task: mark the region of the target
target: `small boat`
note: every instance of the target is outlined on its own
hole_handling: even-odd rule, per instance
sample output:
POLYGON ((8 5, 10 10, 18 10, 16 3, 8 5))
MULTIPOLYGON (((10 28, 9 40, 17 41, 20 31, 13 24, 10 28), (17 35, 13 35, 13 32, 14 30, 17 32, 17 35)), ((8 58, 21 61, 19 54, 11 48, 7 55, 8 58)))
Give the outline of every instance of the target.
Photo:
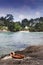
POLYGON ((19 54, 17 54, 13 52, 11 52, 10 55, 12 58, 18 59, 22 59, 26 56, 25 55, 19 54))

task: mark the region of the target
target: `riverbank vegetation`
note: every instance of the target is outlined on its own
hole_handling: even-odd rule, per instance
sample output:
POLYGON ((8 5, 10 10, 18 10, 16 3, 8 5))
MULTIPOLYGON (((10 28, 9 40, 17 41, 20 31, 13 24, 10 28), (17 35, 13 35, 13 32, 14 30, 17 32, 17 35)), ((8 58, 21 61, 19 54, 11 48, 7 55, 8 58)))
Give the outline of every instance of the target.
POLYGON ((19 21, 16 22, 12 19, 14 19, 12 14, 8 14, 4 17, 0 17, 0 30, 5 31, 5 30, 14 32, 24 30, 22 31, 26 30, 27 32, 27 30, 33 32, 40 32, 41 31, 42 33, 43 29, 43 17, 38 18, 34 19, 29 19, 31 20, 25 19, 24 18, 21 22, 19 21))

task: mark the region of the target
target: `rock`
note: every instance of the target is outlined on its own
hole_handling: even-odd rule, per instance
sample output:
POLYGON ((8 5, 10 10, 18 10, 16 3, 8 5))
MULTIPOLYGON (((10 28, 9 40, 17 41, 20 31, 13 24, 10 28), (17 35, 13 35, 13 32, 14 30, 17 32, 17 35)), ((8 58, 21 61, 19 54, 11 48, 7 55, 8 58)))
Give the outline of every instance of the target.
POLYGON ((0 60, 0 65, 43 65, 43 46, 31 46, 29 47, 28 47, 25 49, 21 51, 16 51, 17 54, 20 54, 18 53, 22 54, 26 55, 26 57, 22 59, 17 59, 11 58, 9 59, 9 55, 5 56, 3 56, 5 57, 0 59, 5 59, 5 60, 0 60), (8 59, 6 61, 6 59, 7 57, 8 59), (23 52, 24 53, 22 53, 22 52, 23 52))
POLYGON ((5 57, 0 60, 5 60, 13 58, 10 56, 5 56, 5 57))

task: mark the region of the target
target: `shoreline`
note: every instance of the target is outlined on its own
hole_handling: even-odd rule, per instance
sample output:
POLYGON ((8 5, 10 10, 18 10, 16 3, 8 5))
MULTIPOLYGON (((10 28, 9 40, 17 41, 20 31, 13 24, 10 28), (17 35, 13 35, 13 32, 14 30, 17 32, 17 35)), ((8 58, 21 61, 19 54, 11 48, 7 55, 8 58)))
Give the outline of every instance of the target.
MULTIPOLYGON (((43 50, 43 45, 31 45, 21 50, 17 50, 14 52, 18 54, 19 52, 20 54, 29 53, 38 52, 43 50)), ((10 55, 8 54, 1 54, 4 56, 10 55)), ((1 55, 1 57, 2 57, 2 56, 1 55)))
POLYGON ((31 32, 29 31, 19 31, 22 32, 31 32))
POLYGON ((10 57, 10 58, 3 60, 1 60, 2 59, 9 56, 9 54, 6 55, 1 58, 0 60, 0 65, 5 65, 3 64, 9 65, 20 65, 18 64, 23 65, 43 65, 43 45, 38 45, 40 46, 30 46, 21 51, 15 51, 15 53, 20 54, 24 54, 25 56, 25 58, 23 59, 15 59, 10 57), (7 63, 8 63, 9 64, 7 64, 7 63))

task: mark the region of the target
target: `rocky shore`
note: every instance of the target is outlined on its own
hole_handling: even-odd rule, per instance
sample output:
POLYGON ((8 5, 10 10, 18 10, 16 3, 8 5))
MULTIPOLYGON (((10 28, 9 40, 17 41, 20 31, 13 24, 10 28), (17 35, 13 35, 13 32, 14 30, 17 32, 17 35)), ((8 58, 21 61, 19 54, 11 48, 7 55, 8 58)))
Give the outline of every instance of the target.
POLYGON ((27 48, 21 51, 17 51, 15 52, 16 54, 22 54, 25 55, 25 58, 22 59, 16 59, 9 57, 9 54, 3 56, 1 56, 1 58, 0 58, 0 65, 43 65, 43 46, 31 46, 26 48, 27 48), (5 57, 9 59, 2 59, 5 58, 5 57), (9 58, 8 57, 9 57, 9 58))

